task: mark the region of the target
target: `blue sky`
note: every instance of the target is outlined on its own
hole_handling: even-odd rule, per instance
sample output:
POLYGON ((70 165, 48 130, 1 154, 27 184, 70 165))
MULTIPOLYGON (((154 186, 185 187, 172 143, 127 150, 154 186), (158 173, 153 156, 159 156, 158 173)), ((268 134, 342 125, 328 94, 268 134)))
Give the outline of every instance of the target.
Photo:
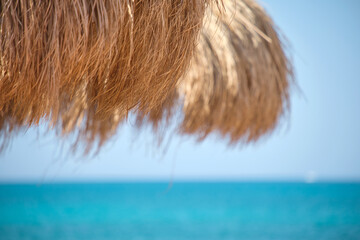
POLYGON ((297 82, 301 91, 294 89, 291 96, 292 106, 290 115, 272 135, 266 137, 254 145, 237 147, 227 147, 226 142, 218 139, 214 136, 199 144, 192 138, 174 136, 166 152, 156 147, 154 140, 149 132, 138 132, 131 127, 131 121, 119 129, 118 133, 94 159, 75 157, 61 150, 61 144, 51 132, 45 135, 43 125, 39 130, 31 129, 14 138, 9 149, 0 155, 0 181, 55 181, 140 180, 250 180, 304 180, 308 179, 341 181, 346 180, 360 180, 360 13, 360 1, 329 1, 321 0, 305 1, 263 0, 262 3, 291 44, 290 51, 293 57, 297 82))

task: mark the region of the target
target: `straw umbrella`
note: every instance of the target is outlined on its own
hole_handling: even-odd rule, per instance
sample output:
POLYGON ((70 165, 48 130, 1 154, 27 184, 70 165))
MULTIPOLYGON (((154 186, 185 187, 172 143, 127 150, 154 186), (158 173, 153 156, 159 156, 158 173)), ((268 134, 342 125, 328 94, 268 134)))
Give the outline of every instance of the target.
POLYGON ((95 142, 100 146, 115 133, 118 125, 125 120, 130 112, 138 117, 138 123, 156 126, 168 119, 177 111, 177 106, 182 106, 183 118, 180 128, 181 133, 198 135, 201 139, 213 132, 219 132, 224 136, 230 135, 232 141, 237 141, 244 136, 249 140, 256 139, 274 127, 286 104, 288 96, 288 80, 290 68, 277 34, 270 19, 255 2, 248 0, 183 0, 169 1, 157 0, 143 1, 139 0, 109 1, 40 1, 20 0, 16 1, 1 1, 0 72, 0 133, 5 140, 20 128, 36 125, 42 120, 60 130, 62 136, 77 133, 77 142, 85 142, 89 151, 95 142))

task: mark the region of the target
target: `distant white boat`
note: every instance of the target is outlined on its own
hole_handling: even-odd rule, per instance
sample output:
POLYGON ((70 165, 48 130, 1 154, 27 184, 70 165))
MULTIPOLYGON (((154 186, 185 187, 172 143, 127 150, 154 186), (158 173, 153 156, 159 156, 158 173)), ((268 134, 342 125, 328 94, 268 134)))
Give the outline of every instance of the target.
POLYGON ((317 173, 314 171, 308 171, 305 176, 305 182, 308 183, 312 183, 316 182, 317 178, 317 173))

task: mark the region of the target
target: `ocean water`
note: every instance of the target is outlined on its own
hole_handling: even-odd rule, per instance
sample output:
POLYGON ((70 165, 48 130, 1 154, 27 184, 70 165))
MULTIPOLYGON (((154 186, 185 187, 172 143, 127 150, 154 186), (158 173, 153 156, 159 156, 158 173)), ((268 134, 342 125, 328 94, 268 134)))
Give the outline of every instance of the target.
POLYGON ((360 239, 360 184, 334 184, 318 183, 312 184, 292 183, 174 183, 170 189, 168 183, 126 183, 80 184, 0 185, 0 240, 32 239, 40 240, 77 239, 81 240, 122 239, 128 240, 135 239, 183 240, 194 239, 212 240, 225 239, 287 239, 312 239, 316 240, 325 239, 360 239))

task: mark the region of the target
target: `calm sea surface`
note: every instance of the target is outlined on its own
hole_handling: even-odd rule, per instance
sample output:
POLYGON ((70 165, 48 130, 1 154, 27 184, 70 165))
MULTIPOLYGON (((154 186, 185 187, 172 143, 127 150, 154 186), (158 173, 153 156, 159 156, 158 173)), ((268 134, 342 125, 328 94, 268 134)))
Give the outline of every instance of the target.
POLYGON ((32 185, 0 185, 0 240, 28 239, 45 240, 70 239, 88 240, 103 239, 159 239, 163 240, 198 239, 208 240, 217 239, 287 239, 311 240, 330 239, 360 239, 360 184, 334 184, 270 183, 175 183, 169 190, 168 183, 108 183, 104 184, 54 184, 32 185))

